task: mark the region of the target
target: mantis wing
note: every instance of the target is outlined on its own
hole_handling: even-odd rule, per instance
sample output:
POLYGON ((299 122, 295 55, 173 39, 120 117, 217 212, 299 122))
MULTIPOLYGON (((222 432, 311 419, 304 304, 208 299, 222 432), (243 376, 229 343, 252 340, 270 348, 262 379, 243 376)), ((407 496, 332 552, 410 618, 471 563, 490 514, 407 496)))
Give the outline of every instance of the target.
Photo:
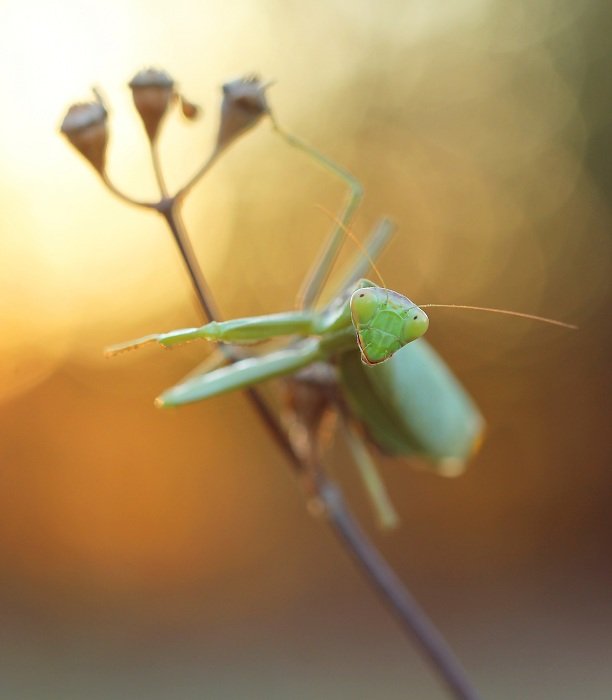
POLYGON ((440 357, 425 340, 420 339, 405 346, 386 362, 373 367, 364 367, 357 353, 345 353, 340 359, 340 372, 347 401, 355 413, 363 422, 372 440, 384 451, 390 454, 422 457, 430 467, 442 474, 453 475, 461 472, 467 460, 479 446, 484 428, 484 420, 473 401, 440 357))

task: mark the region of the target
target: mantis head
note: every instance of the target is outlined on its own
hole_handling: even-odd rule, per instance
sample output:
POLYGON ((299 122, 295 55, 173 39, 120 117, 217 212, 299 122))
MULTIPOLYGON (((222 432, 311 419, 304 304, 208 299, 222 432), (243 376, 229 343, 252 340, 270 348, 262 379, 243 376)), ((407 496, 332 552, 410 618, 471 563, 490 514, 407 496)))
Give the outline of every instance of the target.
POLYGON ((371 366, 385 361, 405 345, 424 335, 428 328, 429 322, 427 314, 406 297, 389 289, 373 286, 367 286, 356 290, 351 296, 350 305, 352 321, 355 328, 363 362, 371 366))

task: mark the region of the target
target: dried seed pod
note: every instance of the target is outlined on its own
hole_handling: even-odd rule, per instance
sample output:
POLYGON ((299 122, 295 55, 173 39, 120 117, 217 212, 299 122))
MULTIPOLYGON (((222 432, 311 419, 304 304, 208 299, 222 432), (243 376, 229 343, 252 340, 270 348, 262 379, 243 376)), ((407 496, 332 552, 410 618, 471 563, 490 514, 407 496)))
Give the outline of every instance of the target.
POLYGON ((62 122, 60 130, 68 139, 73 146, 87 159, 101 175, 104 171, 108 136, 107 121, 108 113, 100 96, 94 88, 95 101, 83 103, 77 103, 70 106, 62 122))
POLYGON ((244 132, 254 126, 269 110, 265 94, 266 87, 257 76, 251 75, 223 84, 223 100, 221 108, 221 118, 217 141, 217 149, 224 148, 244 132))
POLYGON ((202 110, 199 106, 186 99, 183 95, 179 95, 182 115, 187 119, 191 121, 197 119, 200 115, 202 110))
POLYGON ((148 136, 151 142, 155 140, 162 120, 170 104, 175 97, 174 80, 164 71, 152 68, 148 68, 138 72, 128 84, 132 91, 134 104, 142 120, 148 136))

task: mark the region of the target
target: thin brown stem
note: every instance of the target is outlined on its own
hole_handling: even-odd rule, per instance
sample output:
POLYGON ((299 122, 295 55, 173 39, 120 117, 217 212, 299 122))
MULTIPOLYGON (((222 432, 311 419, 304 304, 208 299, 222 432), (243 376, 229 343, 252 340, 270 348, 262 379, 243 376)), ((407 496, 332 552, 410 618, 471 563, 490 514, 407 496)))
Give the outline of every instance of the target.
POLYGON ((479 700, 480 697, 471 684, 464 669, 441 634, 380 552, 368 537, 346 505, 340 487, 321 475, 317 489, 335 533, 362 571, 400 623, 404 632, 415 642, 452 694, 458 700, 479 700))
POLYGON ((165 181, 161 164, 157 139, 149 140, 151 158, 155 177, 163 200, 169 199, 169 193, 165 181))
POLYGON ((121 200, 131 205, 142 208, 153 209, 157 207, 155 203, 138 200, 126 194, 117 188, 110 179, 106 171, 102 171, 100 174, 102 180, 104 184, 110 192, 121 200))
POLYGON ((186 231, 180 215, 180 205, 175 198, 161 200, 155 208, 163 217, 169 228, 188 272, 198 303, 208 321, 218 320, 220 314, 215 302, 211 291, 207 284, 186 231))
MULTIPOLYGON (((180 215, 180 203, 174 198, 160 202, 157 209, 164 218, 169 227, 187 270, 189 276, 200 307, 207 321, 221 320, 221 316, 211 291, 206 281, 186 231, 180 215)), ((273 413, 257 390, 250 388, 245 393, 276 443, 289 458, 296 470, 300 471, 300 466, 290 444, 285 432, 273 413)), ((233 350, 232 346, 223 344, 219 347, 231 362, 240 359, 233 350)))
POLYGON ((194 175, 190 179, 185 185, 178 190, 174 198, 177 201, 181 201, 195 185, 213 166, 222 153, 224 148, 215 147, 209 157, 194 175))

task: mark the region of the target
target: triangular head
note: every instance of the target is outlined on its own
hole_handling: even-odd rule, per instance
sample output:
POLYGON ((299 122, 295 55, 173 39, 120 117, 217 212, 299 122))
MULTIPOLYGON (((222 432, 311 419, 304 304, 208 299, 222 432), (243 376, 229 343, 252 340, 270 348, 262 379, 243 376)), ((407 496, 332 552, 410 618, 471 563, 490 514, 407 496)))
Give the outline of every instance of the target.
POLYGON ((427 314, 406 297, 389 289, 373 286, 367 286, 356 290, 351 296, 350 305, 352 321, 355 328, 363 362, 371 366, 385 361, 405 345, 424 335, 428 328, 429 322, 427 314))

